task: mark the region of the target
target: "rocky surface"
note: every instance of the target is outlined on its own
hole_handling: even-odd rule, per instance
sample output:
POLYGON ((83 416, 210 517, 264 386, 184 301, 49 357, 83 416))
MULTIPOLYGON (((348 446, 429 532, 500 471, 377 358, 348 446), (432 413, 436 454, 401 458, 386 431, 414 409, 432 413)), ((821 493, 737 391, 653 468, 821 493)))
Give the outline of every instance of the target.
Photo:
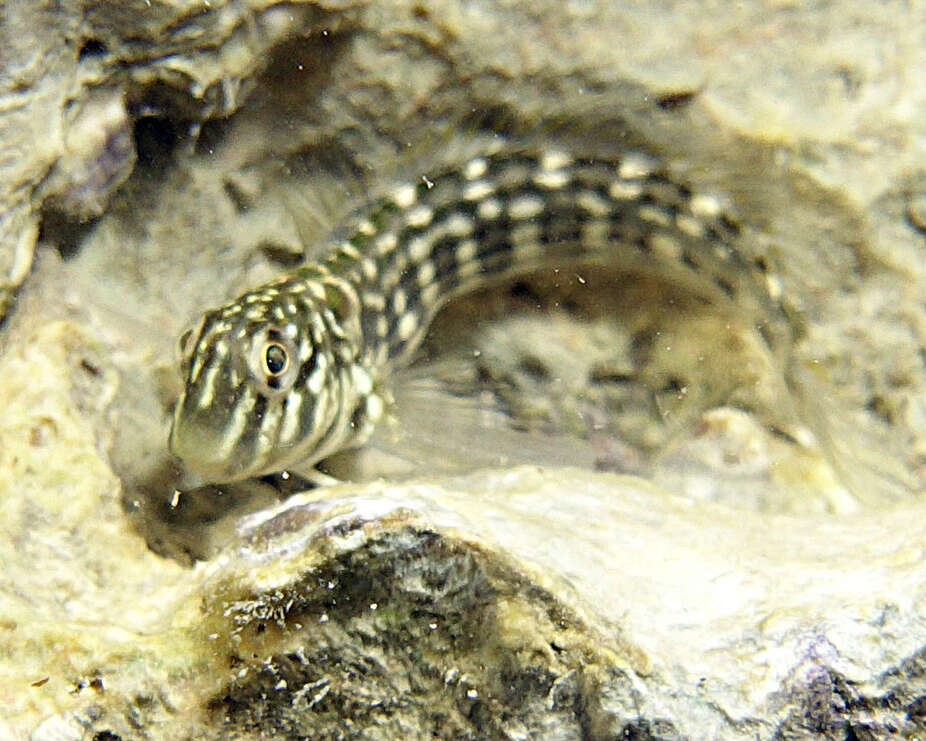
POLYGON ((924 227, 924 19, 915 7, 842 2, 836 5, 570 2, 530 4, 259 2, 43 3, 8 3, 0 27, 5 49, 0 74, 0 310, 10 310, 0 336, 0 557, 4 563, 0 607, 0 736, 40 740, 168 738, 917 738, 923 734, 924 536, 920 476, 924 458, 924 227), (588 147, 634 147, 658 154, 681 180, 726 202, 745 228, 744 251, 772 261, 806 333, 787 359, 769 357, 737 318, 691 302, 682 288, 636 275, 536 277, 453 305, 438 322, 422 362, 396 387, 398 424, 367 450, 328 464, 355 482, 279 500, 286 483, 199 489, 165 452, 166 411, 176 390, 174 340, 199 311, 288 265, 368 189, 427 169, 435 151, 452 150, 476 130, 558 139, 588 147), (656 339, 642 358, 633 340, 642 330, 656 339))

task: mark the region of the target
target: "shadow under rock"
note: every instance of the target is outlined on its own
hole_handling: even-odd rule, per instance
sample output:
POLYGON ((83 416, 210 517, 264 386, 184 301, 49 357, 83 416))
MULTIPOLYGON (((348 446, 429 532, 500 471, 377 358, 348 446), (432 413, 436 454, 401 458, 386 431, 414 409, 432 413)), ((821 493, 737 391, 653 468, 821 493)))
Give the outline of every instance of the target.
POLYGON ((233 539, 238 521, 242 516, 277 503, 290 494, 309 487, 303 479, 292 476, 285 480, 278 476, 219 485, 192 485, 184 476, 179 465, 173 460, 166 459, 142 478, 124 482, 123 504, 133 526, 152 551, 162 556, 190 566, 199 561, 210 559, 233 539))

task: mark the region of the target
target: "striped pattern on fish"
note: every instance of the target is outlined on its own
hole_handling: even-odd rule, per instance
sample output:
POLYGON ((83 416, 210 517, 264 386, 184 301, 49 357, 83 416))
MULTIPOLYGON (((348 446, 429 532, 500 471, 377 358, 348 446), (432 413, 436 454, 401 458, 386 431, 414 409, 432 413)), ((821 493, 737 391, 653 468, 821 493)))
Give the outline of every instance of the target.
POLYGON ((729 304, 752 319, 772 346, 790 339, 791 329, 779 301, 778 282, 762 263, 749 260, 736 248, 740 230, 712 198, 696 195, 667 176, 654 158, 632 151, 613 157, 576 157, 557 147, 530 148, 496 142, 482 153, 417 181, 400 184, 353 213, 332 237, 321 261, 295 269, 206 314, 182 339, 184 387, 175 409, 170 438, 171 451, 209 481, 223 482, 309 465, 341 449, 363 443, 384 411, 384 388, 391 370, 407 361, 421 341, 436 311, 451 297, 534 269, 577 262, 611 265, 624 270, 665 275, 709 299, 729 304))

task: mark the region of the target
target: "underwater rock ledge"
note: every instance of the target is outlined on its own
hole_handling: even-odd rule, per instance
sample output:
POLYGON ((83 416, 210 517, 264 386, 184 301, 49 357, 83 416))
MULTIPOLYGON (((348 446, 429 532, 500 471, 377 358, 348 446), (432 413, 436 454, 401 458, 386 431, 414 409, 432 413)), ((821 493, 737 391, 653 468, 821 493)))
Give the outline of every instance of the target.
MULTIPOLYGON (((889 537, 907 516, 901 512, 841 521, 736 514, 712 504, 694 503, 655 490, 636 478, 523 468, 430 482, 335 487, 324 494, 304 494, 242 520, 237 543, 195 571, 190 592, 167 610, 170 628, 109 647, 109 653, 132 655, 131 666, 102 666, 67 715, 96 738, 175 738, 691 738, 882 738, 893 732, 912 738, 923 731, 920 699, 924 690, 922 651, 926 525, 902 544, 889 537), (866 545, 866 562, 850 569, 861 543, 866 545)), ((32 734, 36 741, 54 738, 63 721, 56 715, 32 734)))
MULTIPOLYGON (((783 286, 810 321, 801 359, 839 391, 853 423, 900 431, 912 468, 926 462, 926 263, 923 252, 926 139, 926 91, 922 9, 867 3, 673 3, 671 8, 603 2, 507 4, 237 1, 80 4, 11 2, 4 8, 0 81, 0 313, 18 296, 0 339, 0 737, 35 741, 342 738, 912 739, 926 737, 926 508, 920 494, 846 515, 754 512, 687 498, 637 478, 560 468, 510 468, 451 478, 431 474, 403 484, 375 482, 298 495, 222 531, 216 554, 191 570, 148 549, 142 482, 177 464, 166 459, 164 427, 176 337, 201 309, 280 268, 273 256, 297 254, 303 237, 265 203, 262 183, 306 162, 305 185, 342 195, 355 185, 318 152, 353 172, 391 174, 409 141, 431 143, 474 108, 527 130, 539 119, 583 122, 576 139, 621 137, 650 147, 697 189, 728 195, 760 246, 780 258, 783 286)), ((162 530, 206 541, 206 525, 163 519, 162 530)), ((169 512, 171 487, 151 489, 169 512)))

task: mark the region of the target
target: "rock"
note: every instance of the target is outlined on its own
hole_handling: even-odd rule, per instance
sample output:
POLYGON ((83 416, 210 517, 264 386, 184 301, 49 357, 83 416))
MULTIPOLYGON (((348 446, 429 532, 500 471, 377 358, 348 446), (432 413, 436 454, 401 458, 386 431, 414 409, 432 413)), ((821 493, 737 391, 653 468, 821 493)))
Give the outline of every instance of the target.
POLYGON ((831 7, 749 2, 714 8, 688 1, 666 9, 601 2, 511 4, 311 2, 225 2, 139 4, 13 4, 4 10, 0 78, 0 313, 10 308, 0 341, 0 560, 1 737, 39 740, 139 738, 919 738, 924 729, 923 399, 922 120, 923 17, 919 9, 846 2, 831 7), (805 334, 782 358, 767 353, 746 321, 694 301, 681 284, 628 274, 537 277, 457 302, 438 321, 422 361, 397 388, 396 426, 366 450, 327 464, 355 482, 304 493, 297 479, 201 489, 165 452, 167 410, 177 390, 173 347, 182 329, 209 307, 311 252, 355 202, 395 179, 424 176, 484 131, 553 139, 588 150, 630 148, 654 154, 708 203, 729 209, 743 227, 743 255, 771 263, 805 334))

